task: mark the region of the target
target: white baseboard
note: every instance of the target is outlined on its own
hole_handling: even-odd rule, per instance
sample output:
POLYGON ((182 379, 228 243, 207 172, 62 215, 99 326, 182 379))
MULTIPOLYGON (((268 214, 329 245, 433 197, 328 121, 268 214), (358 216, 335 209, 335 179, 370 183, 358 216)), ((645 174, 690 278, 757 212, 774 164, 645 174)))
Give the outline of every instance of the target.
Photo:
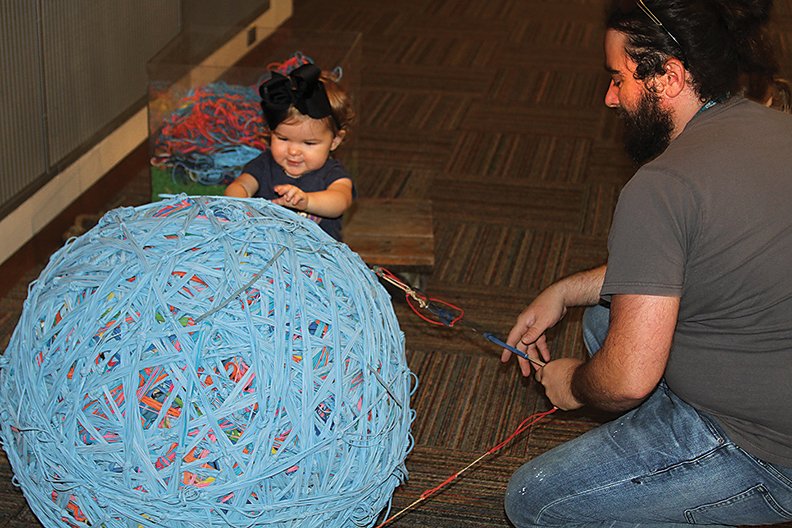
MULTIPOLYGON (((147 109, 144 108, 127 120, 72 164, 58 174, 21 205, 0 221, 0 263, 4 262, 23 246, 70 205, 83 193, 143 142, 147 140, 148 132, 147 109)), ((292 0, 271 0, 269 9, 245 28, 230 39, 198 66, 233 64, 243 57, 249 49, 262 41, 276 28, 292 15, 292 0), (248 43, 249 30, 256 26, 256 40, 248 43)), ((218 75, 223 72, 219 69, 213 69, 218 75)), ((64 232, 70 226, 63 226, 64 232)))

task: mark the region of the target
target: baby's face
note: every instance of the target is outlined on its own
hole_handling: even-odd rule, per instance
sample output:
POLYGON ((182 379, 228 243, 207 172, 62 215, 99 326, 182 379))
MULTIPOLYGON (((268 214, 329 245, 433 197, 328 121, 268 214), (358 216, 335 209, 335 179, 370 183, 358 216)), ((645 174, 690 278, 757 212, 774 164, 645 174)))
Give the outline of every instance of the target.
POLYGON ((334 136, 328 126, 320 120, 304 117, 280 123, 272 133, 270 144, 272 155, 276 163, 283 168, 289 177, 298 178, 304 174, 321 168, 329 157, 330 153, 340 144, 341 140, 340 136, 334 136))

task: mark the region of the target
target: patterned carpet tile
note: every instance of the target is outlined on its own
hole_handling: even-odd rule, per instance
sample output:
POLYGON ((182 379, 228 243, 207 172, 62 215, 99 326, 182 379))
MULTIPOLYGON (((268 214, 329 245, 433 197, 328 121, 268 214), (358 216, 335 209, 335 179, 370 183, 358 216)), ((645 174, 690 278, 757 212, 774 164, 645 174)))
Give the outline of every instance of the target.
POLYGON ((19 509, 15 514, 8 522, 9 523, 2 525, 6 528, 29 528, 42 526, 29 508, 25 506, 19 509))
POLYGON ((623 147, 623 123, 616 110, 608 107, 604 104, 604 99, 607 87, 607 85, 603 87, 600 101, 593 110, 597 111, 599 115, 598 120, 598 126, 595 145, 601 148, 608 148, 613 149, 614 163, 618 165, 623 165, 629 163, 634 173, 636 166, 629 160, 623 147))
MULTIPOLYGON (((292 17, 287 23, 289 27, 308 30, 337 31, 357 31, 369 36, 377 36, 397 34, 399 29, 408 21, 412 11, 407 2, 392 5, 354 0, 338 0, 333 2, 311 2, 309 9, 302 9, 298 6, 295 7, 292 17)), ((364 47, 364 52, 373 48, 369 45, 364 47)), ((375 42, 377 38, 370 41, 375 42)))
MULTIPOLYGON (((597 5, 594 10, 569 8, 565 3, 556 3, 555 8, 567 11, 551 24, 547 23, 548 18, 552 16, 551 12, 545 12, 539 15, 534 6, 533 13, 518 20, 516 28, 511 33, 508 44, 527 52, 541 52, 545 58, 563 55, 563 51, 578 50, 578 58, 587 57, 601 64, 603 50, 601 41, 605 31, 600 21, 601 7, 597 5)), ((523 53, 523 57, 530 58, 532 53, 523 53)), ((568 58, 561 56, 560 61, 568 58)))
POLYGON ((620 145, 610 143, 594 142, 590 151, 590 155, 586 168, 586 172, 585 181, 592 183, 608 183, 620 187, 630 179, 635 172, 636 168, 632 161, 628 159, 624 152, 624 148, 620 145))
MULTIPOLYGON (((609 81, 602 67, 591 69, 581 68, 579 64, 569 64, 564 68, 553 62, 534 65, 525 65, 507 62, 495 73, 490 97, 493 101, 524 105, 535 105, 548 106, 562 109, 577 108, 585 111, 603 104, 603 100, 609 81)), ((552 134, 557 132, 552 128, 552 134)))
MULTIPOLYGON (((510 475, 523 461, 519 459, 495 454, 464 473, 441 490, 404 515, 394 526, 412 527, 418 526, 508 526, 503 509, 503 497, 510 475)), ((408 460, 407 467, 410 473, 408 481, 397 490, 394 496, 392 513, 396 513, 413 502, 426 490, 435 488, 446 479, 466 466, 483 453, 473 454, 452 449, 417 446, 408 460)), ((527 438, 516 438, 515 443, 523 441, 527 438)))
MULTIPOLYGON (((448 134, 457 131, 462 123, 465 111, 470 104, 471 96, 446 92, 430 93, 401 90, 397 87, 369 89, 363 92, 361 119, 360 126, 374 130, 381 129, 412 131, 416 134, 448 134)), ((382 145, 383 150, 387 150, 387 145, 382 145)), ((368 130, 364 130, 365 135, 368 136, 368 130)))
MULTIPOLYGON (((438 224, 435 231, 436 249, 436 262, 433 280, 456 285, 461 287, 479 285, 489 288, 504 288, 522 290, 535 289, 558 277, 558 269, 567 244, 567 234, 521 227, 508 222, 498 223, 467 222, 455 217, 455 221, 438 224)), ((435 203, 435 215, 442 215, 443 203, 435 203)))
POLYGON ((450 351, 446 350, 411 350, 409 366, 419 378, 419 386, 411 402, 418 413, 412 428, 417 444, 424 446, 431 445, 473 452, 488 449, 510 433, 525 417, 535 412, 538 393, 529 380, 523 380, 515 369, 501 363, 498 358, 499 354, 488 356, 474 356, 450 351), (514 418, 515 413, 526 416, 514 418))
MULTIPOLYGON (((541 453, 533 451, 525 455, 511 455, 504 450, 487 457, 433 495, 405 513, 390 526, 397 527, 511 527, 503 510, 503 497, 512 473, 524 463, 541 453)), ((484 453, 463 452, 451 449, 417 446, 408 460, 407 467, 410 472, 408 481, 395 491, 391 514, 395 514, 413 503, 425 491, 436 487, 449 477, 465 467, 484 453), (428 475, 437 475, 434 479, 428 475)), ((527 433, 514 439, 511 446, 527 446, 534 441, 527 433)), ((549 426, 552 419, 537 425, 536 430, 549 426)))
POLYGON ((13 286, 5 296, 0 297, 0 351, 4 351, 10 340, 13 331, 17 324, 22 311, 24 301, 27 297, 28 286, 38 275, 43 266, 31 268, 19 282, 13 286))
POLYGON ((582 209, 584 205, 585 187, 578 185, 525 184, 519 185, 510 183, 496 185, 483 182, 471 182, 446 179, 437 179, 432 197, 434 213, 439 222, 471 222, 475 210, 475 218, 484 219, 489 223, 522 228, 529 228, 567 232, 579 232, 582 227, 582 209))
MULTIPOLYGON (((582 212, 584 219, 583 234, 598 237, 598 244, 605 250, 607 235, 609 230, 613 212, 621 189, 621 185, 615 184, 595 184, 587 187, 588 192, 582 212)), ((604 262, 607 256, 605 253, 599 261, 604 262)), ((587 248, 581 248, 584 252, 587 248)))
MULTIPOLYGON (((560 277, 565 276, 580 271, 596 267, 606 262, 607 256, 607 228, 600 233, 577 235, 572 235, 568 240, 567 251, 564 260, 564 266, 559 269, 560 277)), ((607 213, 608 217, 604 222, 609 224, 610 210, 600 212, 603 216, 607 213)))
POLYGON ((491 73, 489 69, 484 67, 472 68, 463 64, 452 66, 442 66, 443 75, 439 75, 440 66, 436 63, 415 65, 409 64, 401 64, 388 61, 370 65, 363 73, 364 83, 370 88, 386 89, 396 87, 398 91, 405 91, 435 93, 443 93, 449 91, 455 94, 481 96, 486 95, 490 85, 488 79, 491 73))
POLYGON ((422 199, 429 196, 435 171, 428 169, 398 168, 388 163, 379 163, 373 160, 359 167, 359 172, 354 179, 359 197, 394 198, 400 197, 414 199, 422 199))
POLYGON ((453 145, 453 138, 442 134, 435 134, 417 135, 407 131, 373 130, 369 129, 365 137, 361 137, 357 144, 357 153, 359 165, 364 166, 370 163, 375 163, 381 166, 385 164, 393 168, 425 170, 432 170, 439 173, 446 164, 447 156, 453 145), (383 144, 387 144, 387 150, 383 150, 383 144))
POLYGON ((475 129, 486 131, 534 134, 545 134, 551 131, 555 135, 571 137, 595 138, 599 127, 600 114, 599 109, 586 110, 554 107, 534 106, 518 106, 505 102, 486 102, 478 100, 472 104, 463 124, 464 129, 475 129))
MULTIPOLYGON (((500 41, 492 39, 492 32, 483 34, 455 32, 454 35, 421 31, 412 36, 402 34, 400 38, 396 39, 386 53, 389 62, 399 64, 409 64, 413 67, 420 66, 436 67, 441 64, 444 71, 450 68, 459 68, 475 70, 480 70, 492 64, 493 59, 500 51, 502 47, 500 41)), ((445 89, 457 90, 457 86, 451 85, 445 89)))
POLYGON ((459 133, 454 149, 451 153, 444 172, 456 179, 486 182, 491 185, 509 183, 515 184, 540 181, 578 183, 584 181, 587 170, 586 165, 590 154, 591 140, 587 138, 545 134, 537 135, 522 133, 508 133, 488 132, 475 129, 470 129, 459 133))
MULTIPOLYGON (((9 522, 17 516, 23 511, 28 510, 21 490, 13 484, 13 473, 5 455, 4 450, 0 455, 0 506, 0 526, 9 526, 9 522)), ((27 526, 34 526, 39 523, 35 523, 27 526)))

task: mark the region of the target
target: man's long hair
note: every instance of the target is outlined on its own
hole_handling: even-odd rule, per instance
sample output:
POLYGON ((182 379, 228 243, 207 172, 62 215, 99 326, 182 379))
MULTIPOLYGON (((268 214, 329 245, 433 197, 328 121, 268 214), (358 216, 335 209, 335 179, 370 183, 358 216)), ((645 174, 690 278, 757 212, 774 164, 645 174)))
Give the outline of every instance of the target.
POLYGON ((680 59, 691 74, 694 88, 702 100, 720 100, 739 93, 758 99, 768 91, 778 70, 778 65, 773 48, 767 33, 767 25, 772 7, 772 0, 644 0, 644 4, 656 17, 663 26, 656 24, 633 0, 618 0, 613 2, 606 15, 606 27, 627 35, 627 55, 637 63, 636 78, 645 81, 664 72, 664 65, 670 56, 680 59))

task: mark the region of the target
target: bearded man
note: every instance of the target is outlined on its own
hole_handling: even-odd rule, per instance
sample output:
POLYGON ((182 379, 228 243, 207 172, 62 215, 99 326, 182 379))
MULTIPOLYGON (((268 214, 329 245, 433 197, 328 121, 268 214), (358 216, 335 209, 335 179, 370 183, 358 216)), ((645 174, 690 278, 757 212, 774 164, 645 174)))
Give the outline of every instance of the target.
MULTIPOLYGON (((589 405, 620 414, 617 418, 524 464, 511 478, 505 501, 507 515, 515 526, 725 526, 778 523, 792 520, 792 195, 792 116, 740 97, 741 78, 772 77, 776 68, 764 31, 771 6, 770 0, 632 0, 615 2, 609 10, 605 40, 606 69, 612 78, 604 101, 624 117, 627 153, 642 166, 621 191, 609 235, 607 264, 563 278, 542 291, 520 315, 506 342, 547 363, 534 373, 553 405, 565 411, 589 405), (571 306, 589 306, 584 315, 584 340, 591 356, 587 359, 551 358, 544 332, 559 322, 571 306)), ((528 360, 518 359, 523 374, 528 377, 534 368, 528 360)))

